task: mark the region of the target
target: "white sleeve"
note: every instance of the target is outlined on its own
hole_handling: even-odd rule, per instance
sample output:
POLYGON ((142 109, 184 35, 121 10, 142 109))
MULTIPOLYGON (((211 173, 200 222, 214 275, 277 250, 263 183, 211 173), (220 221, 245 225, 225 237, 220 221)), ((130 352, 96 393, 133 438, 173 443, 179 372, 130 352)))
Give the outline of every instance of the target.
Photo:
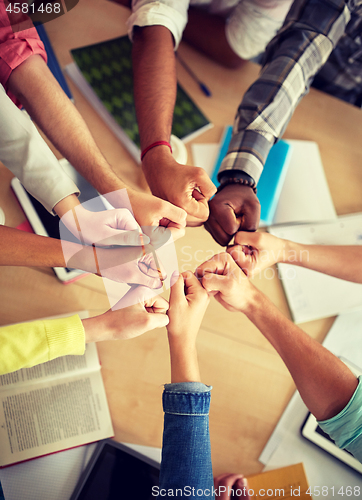
POLYGON ((176 51, 181 40, 183 31, 187 23, 187 13, 189 5, 189 0, 164 0, 160 1, 150 0, 132 0, 132 13, 127 21, 128 33, 130 39, 132 40, 134 26, 138 26, 143 27, 147 26, 160 25, 169 29, 173 36, 176 51))
POLYGON ((28 191, 51 213, 55 205, 70 194, 79 194, 78 188, 64 171, 58 161, 41 136, 27 114, 18 109, 6 94, 4 89, 0 84, 0 160, 21 182, 28 191))
POLYGON ((280 29, 289 10, 293 0, 242 0, 235 8, 227 20, 226 31, 226 37, 230 46, 237 55, 244 59, 251 59, 264 51, 267 45, 280 29))

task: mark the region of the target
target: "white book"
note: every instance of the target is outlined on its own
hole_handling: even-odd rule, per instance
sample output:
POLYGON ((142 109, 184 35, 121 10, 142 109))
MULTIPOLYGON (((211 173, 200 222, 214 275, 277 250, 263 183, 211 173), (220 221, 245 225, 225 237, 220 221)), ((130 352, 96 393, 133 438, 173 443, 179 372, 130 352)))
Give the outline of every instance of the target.
POLYGON ((113 436, 114 434, 101 373, 96 344, 88 344, 84 356, 65 356, 30 368, 26 368, 0 376, 0 466, 4 466, 78 446, 113 436))
MULTIPOLYGON (((334 316, 343 312, 354 310, 362 307, 362 284, 349 282, 308 269, 287 264, 278 264, 279 275, 284 288, 293 319, 296 323, 300 323, 326 317, 334 316)), ((282 226, 272 226, 267 229, 272 234, 281 238, 304 244, 347 245, 362 245, 362 213, 340 216, 337 220, 328 222, 282 226)))

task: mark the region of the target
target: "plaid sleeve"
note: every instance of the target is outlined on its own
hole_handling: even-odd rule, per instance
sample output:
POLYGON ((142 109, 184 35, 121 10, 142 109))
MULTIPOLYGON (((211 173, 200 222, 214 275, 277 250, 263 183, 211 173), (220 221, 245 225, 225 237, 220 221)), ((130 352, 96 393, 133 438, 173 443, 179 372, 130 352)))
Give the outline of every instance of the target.
POLYGON ((267 48, 265 63, 259 77, 246 92, 237 112, 233 130, 233 136, 227 153, 220 168, 219 175, 226 170, 241 170, 252 176, 257 183, 261 175, 266 158, 271 147, 282 135, 300 99, 307 93, 313 77, 324 64, 343 33, 350 19, 350 11, 343 0, 296 0, 293 5, 282 28, 267 48))

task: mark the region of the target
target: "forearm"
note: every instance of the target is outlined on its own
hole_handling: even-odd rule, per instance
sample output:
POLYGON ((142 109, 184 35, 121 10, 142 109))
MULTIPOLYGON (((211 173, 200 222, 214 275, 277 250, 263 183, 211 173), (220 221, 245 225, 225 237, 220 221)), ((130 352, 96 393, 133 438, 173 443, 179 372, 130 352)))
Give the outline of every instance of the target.
POLYGON ((171 32, 163 26, 148 26, 143 28, 135 28, 134 35, 133 51, 134 93, 138 125, 142 149, 159 140, 170 141, 173 113, 176 96, 176 77, 174 47, 173 38, 171 32))
POLYGON ((185 342, 185 338, 172 337, 169 333, 169 341, 171 365, 171 383, 186 382, 200 382, 200 375, 198 363, 196 347, 194 343, 185 342))
POLYGON ((347 367, 335 356, 286 318, 260 291, 258 296, 248 311, 247 315, 264 336, 273 346, 281 357, 288 369, 302 398, 309 409, 319 420, 329 419, 337 414, 347 405, 357 386, 357 379, 347 367))
POLYGON ((68 242, 62 242, 56 239, 37 235, 29 233, 5 226, 0 226, 0 238, 1 242, 0 263, 1 266, 17 266, 40 267, 71 267, 94 273, 97 273, 93 248, 88 246, 83 247, 82 245, 68 242), (66 259, 65 255, 72 256, 66 259))
POLYGON ((5 226, 0 226, 1 251, 0 254, 0 265, 6 266, 57 267, 65 267, 66 264, 64 258, 60 240, 36 235, 5 226))
POLYGON ((65 158, 101 193, 105 193, 126 187, 122 180, 117 177, 100 151, 83 119, 73 104, 64 93, 41 57, 36 55, 30 57, 13 71, 8 82, 9 89, 18 98, 30 115, 65 158))
POLYGON ((353 246, 344 245, 339 246, 323 245, 305 245, 293 242, 285 241, 285 250, 281 262, 284 262, 300 266, 342 279, 353 282, 362 283, 362 246, 357 245, 353 246))

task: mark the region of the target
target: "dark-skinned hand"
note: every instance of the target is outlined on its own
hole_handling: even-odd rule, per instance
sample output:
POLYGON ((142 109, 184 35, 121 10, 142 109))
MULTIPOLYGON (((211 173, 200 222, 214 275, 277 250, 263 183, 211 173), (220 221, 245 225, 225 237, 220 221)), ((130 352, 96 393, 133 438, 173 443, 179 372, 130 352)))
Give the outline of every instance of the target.
POLYGON ((260 204, 258 198, 251 187, 239 184, 231 184, 226 186, 219 192, 215 195, 209 203, 210 214, 208 219, 205 223, 205 228, 212 235, 216 242, 223 246, 229 245, 228 244, 237 231, 254 231, 258 228, 260 216, 260 204))

